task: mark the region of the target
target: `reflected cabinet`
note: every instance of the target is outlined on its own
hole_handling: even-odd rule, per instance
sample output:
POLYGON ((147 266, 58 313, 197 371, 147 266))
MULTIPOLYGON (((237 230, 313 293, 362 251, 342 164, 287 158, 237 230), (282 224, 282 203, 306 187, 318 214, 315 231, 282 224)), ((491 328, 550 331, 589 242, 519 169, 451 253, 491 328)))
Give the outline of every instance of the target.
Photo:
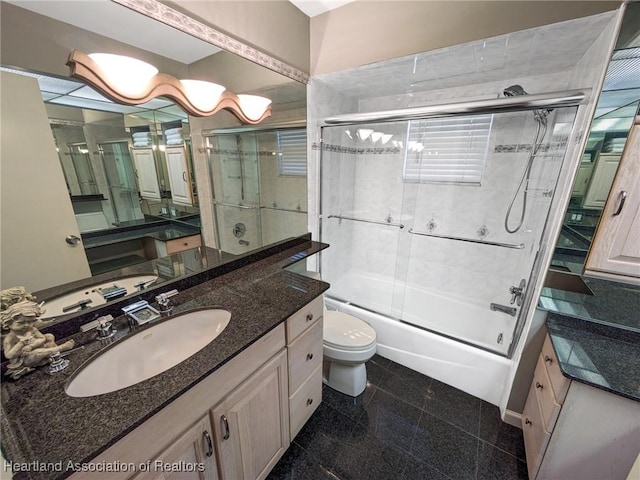
POLYGON ((604 277, 632 283, 640 284, 640 116, 637 116, 620 161, 619 167, 616 175, 603 212, 602 218, 595 235, 594 242, 588 256, 585 268, 585 272, 590 275, 604 277))

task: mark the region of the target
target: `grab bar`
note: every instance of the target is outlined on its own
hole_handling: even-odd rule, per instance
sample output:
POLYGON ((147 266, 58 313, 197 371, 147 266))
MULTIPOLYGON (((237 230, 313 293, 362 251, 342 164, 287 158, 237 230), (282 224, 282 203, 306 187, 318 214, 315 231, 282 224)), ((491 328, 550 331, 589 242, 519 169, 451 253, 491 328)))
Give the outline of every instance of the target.
POLYGON ((500 304, 492 303, 490 303, 490 310, 494 311, 498 311, 512 316, 516 316, 518 310, 514 307, 505 306, 500 304))
POLYGON ((474 243, 502 247, 514 249, 522 249, 526 246, 523 244, 511 244, 498 242, 494 242, 476 239, 464 238, 462 237, 450 236, 432 233, 422 232, 417 232, 412 229, 409 229, 408 233, 417 235, 433 237, 460 241, 474 243))
POLYGON ((308 212, 303 210, 291 209, 276 207, 272 207, 262 206, 259 208, 263 209, 280 211, 287 212, 298 213, 307 214, 308 212))
POLYGON ((258 209, 261 207, 255 206, 248 206, 233 204, 225 203, 217 201, 213 201, 213 205, 218 205, 230 207, 233 207, 241 209, 258 209))
POLYGON ((377 224, 387 226, 398 227, 403 230, 404 225, 400 223, 396 223, 384 221, 380 221, 361 219, 351 217, 347 217, 338 215, 330 215, 326 218, 336 218, 342 220, 347 220, 368 223, 377 224))

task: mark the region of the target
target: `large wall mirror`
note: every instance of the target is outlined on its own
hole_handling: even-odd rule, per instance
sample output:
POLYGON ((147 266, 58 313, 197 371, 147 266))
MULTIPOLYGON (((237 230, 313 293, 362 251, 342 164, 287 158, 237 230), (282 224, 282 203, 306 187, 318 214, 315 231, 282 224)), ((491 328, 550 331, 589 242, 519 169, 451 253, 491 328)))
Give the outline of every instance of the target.
POLYGON ((640 60, 640 2, 627 5, 618 40, 609 64, 586 145, 574 184, 569 206, 567 210, 550 269, 578 274, 583 274, 585 261, 612 185, 624 147, 635 117, 639 114, 640 94, 640 75, 638 71, 640 60))
MULTIPOLYGON (((274 171, 271 164, 282 152, 283 138, 292 127, 303 131, 306 117, 306 85, 250 61, 109 0, 88 2, 40 1, 1 2, 1 55, 3 87, 2 156, 3 179, 2 259, 17 259, 2 271, 2 289, 22 284, 30 291, 37 291, 174 253, 166 245, 143 238, 145 233, 160 225, 170 238, 187 238, 185 249, 202 245, 240 253, 306 232, 306 173, 274 171), (260 95, 272 99, 272 116, 257 127, 242 126, 235 116, 225 111, 202 118, 191 117, 166 98, 159 97, 143 105, 116 105, 77 79, 70 78, 66 60, 72 49, 132 56, 155 65, 163 73, 219 83, 235 93, 260 95), (282 215, 278 220, 246 221, 241 196, 234 208, 221 212, 222 192, 236 189, 240 184, 243 196, 261 191, 265 200, 249 205, 263 217, 282 215), (262 139, 252 155, 254 172, 250 171, 247 139, 230 154, 221 145, 238 135, 262 139), (272 192, 290 185, 296 185, 282 199, 272 192), (132 241, 131 231, 143 236, 132 241), (242 167, 242 180, 235 178, 242 167), (280 208, 291 212, 271 212, 280 208)), ((306 161, 306 146, 299 154, 306 161)))

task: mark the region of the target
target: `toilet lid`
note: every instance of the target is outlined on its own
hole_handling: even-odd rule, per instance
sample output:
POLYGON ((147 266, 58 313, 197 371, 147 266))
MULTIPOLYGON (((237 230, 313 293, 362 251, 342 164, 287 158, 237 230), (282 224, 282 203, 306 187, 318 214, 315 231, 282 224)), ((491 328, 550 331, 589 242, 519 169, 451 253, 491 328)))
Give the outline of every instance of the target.
POLYGON ((351 315, 345 313, 334 311, 325 311, 323 317, 323 340, 325 344, 344 349, 360 349, 369 346, 376 341, 376 333, 373 328, 363 321, 351 315))

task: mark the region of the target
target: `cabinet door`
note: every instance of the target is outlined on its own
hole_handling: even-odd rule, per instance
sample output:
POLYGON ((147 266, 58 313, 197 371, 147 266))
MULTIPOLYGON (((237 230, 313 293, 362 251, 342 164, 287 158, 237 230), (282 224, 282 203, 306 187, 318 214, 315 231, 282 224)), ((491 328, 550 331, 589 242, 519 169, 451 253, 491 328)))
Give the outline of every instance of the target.
POLYGON ((213 440, 209 417, 204 416, 158 456, 148 463, 148 471, 137 475, 134 480, 215 480, 219 479, 215 458, 213 440))
POLYGON ((190 173, 187 162, 186 153, 184 147, 166 147, 165 153, 169 178, 172 199, 173 203, 185 205, 193 205, 192 194, 192 188, 190 178, 190 173))
POLYGON ((133 150, 133 156, 139 190, 142 197, 148 199, 160 200, 161 197, 154 154, 152 148, 138 148, 133 150))
POLYGON ((212 415, 221 472, 223 480, 249 480, 264 479, 288 447, 289 443, 289 420, 286 353, 282 351, 260 369, 211 411, 212 415))
POLYGON ((621 275, 622 280, 640 284, 640 116, 638 116, 628 139, 619 168, 592 245, 585 267, 588 273, 596 275, 600 272, 607 274, 621 275))
POLYGON ((585 196, 583 207, 585 208, 600 209, 604 208, 610 190, 611 184, 616 174, 620 160, 620 155, 616 154, 599 154, 589 186, 585 196))

